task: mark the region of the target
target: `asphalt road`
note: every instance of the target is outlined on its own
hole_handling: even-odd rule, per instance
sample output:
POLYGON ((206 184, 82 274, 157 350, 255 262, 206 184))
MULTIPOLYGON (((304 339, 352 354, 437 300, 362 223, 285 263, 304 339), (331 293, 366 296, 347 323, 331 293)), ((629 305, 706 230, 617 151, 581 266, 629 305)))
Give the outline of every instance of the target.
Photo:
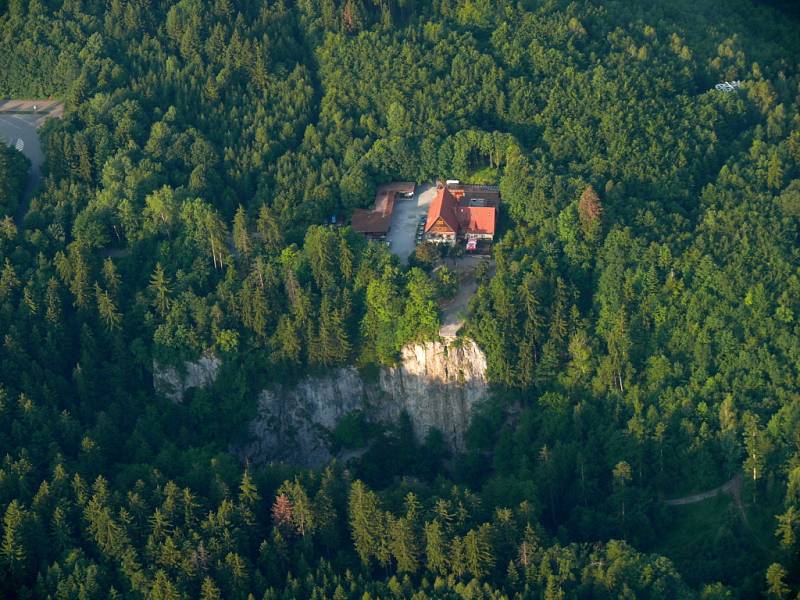
POLYGON ((20 149, 20 140, 22 144, 21 151, 31 162, 31 169, 27 191, 28 196, 39 182, 44 158, 37 131, 37 123, 41 116, 32 114, 8 114, 0 113, 0 140, 9 145, 20 149))
POLYGON ((27 205, 41 179, 44 157, 37 130, 47 118, 63 116, 63 104, 57 101, 47 100, 0 100, 0 141, 18 149, 32 162, 25 194, 25 201, 21 204, 17 216, 17 221, 19 225, 27 210, 27 205))
POLYGON ((408 258, 415 248, 417 227, 421 217, 427 214, 428 207, 435 196, 436 192, 435 184, 422 184, 417 186, 413 198, 398 197, 393 211, 391 225, 387 238, 391 252, 398 256, 403 264, 407 263, 408 258))

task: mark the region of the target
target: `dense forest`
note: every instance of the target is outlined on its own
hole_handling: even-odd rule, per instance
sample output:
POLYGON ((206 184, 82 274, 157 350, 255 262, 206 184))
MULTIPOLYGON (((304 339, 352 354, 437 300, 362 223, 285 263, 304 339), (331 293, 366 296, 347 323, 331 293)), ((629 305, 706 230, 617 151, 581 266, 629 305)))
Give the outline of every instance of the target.
POLYGON ((61 98, 66 112, 39 130, 46 157, 43 181, 32 198, 24 198, 29 161, 14 149, 0 145, 0 598, 281 598, 348 599, 391 598, 800 598, 800 24, 790 3, 753 1, 381 0, 109 0, 0 0, 0 98, 61 98), (422 251, 405 268, 384 246, 326 222, 371 204, 376 184, 392 180, 432 181, 450 177, 499 183, 503 199, 494 270, 483 270, 464 330, 486 353, 493 396, 473 417, 464 453, 449 452, 435 432, 418 440, 406 419, 388 427, 351 419, 336 433, 344 444, 368 446, 362 457, 316 470, 243 463, 229 450, 245 437, 257 390, 349 364, 365 372, 396 363, 402 346, 439 335, 438 301, 453 283, 422 251), (223 359, 217 383, 174 404, 153 391, 153 364, 180 366, 205 354, 223 359), (668 506, 663 500, 716 487, 732 479, 737 492, 688 506, 668 506), (735 79, 742 87, 727 93, 714 85, 735 79))

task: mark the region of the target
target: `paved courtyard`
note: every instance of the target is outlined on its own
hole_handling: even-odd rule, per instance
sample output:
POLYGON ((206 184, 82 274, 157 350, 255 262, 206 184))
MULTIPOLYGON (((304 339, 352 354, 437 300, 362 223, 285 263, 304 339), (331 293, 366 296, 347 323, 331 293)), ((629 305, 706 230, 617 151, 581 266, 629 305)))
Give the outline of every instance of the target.
MULTIPOLYGON (((53 101, 22 101, 0 100, 0 142, 16 148, 31 161, 31 169, 25 197, 29 199, 41 179, 41 170, 44 160, 43 152, 40 144, 37 128, 49 117, 60 117, 63 113, 63 104, 53 101), (37 110, 32 110, 35 105, 37 110)), ((24 214, 24 204, 19 209, 24 214)))
POLYGON ((428 183, 417 185, 413 198, 406 198, 398 197, 393 212, 390 230, 387 235, 390 251, 399 257, 402 263, 406 264, 410 255, 415 250, 418 226, 421 220, 427 216, 428 207, 436 195, 436 188, 434 184, 428 183))
POLYGON ((43 161, 43 156, 36 128, 37 115, 19 114, 8 114, 0 113, 0 141, 17 149, 30 159, 32 164, 32 172, 38 173, 43 161))
POLYGON ((31 170, 25 190, 26 201, 20 204, 17 219, 20 223, 27 209, 27 201, 32 195, 42 176, 42 166, 44 162, 44 155, 39 139, 39 134, 35 131, 50 117, 61 117, 64 113, 64 105, 60 102, 53 100, 0 100, 0 143, 8 144, 23 153, 31 162, 31 170))

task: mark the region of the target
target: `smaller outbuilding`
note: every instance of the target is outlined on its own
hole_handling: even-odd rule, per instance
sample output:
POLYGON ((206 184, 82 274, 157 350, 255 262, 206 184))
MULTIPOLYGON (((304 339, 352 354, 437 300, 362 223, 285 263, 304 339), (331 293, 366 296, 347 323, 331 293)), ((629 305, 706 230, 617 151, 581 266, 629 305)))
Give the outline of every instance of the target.
POLYGON ((351 225, 354 230, 374 239, 384 239, 389 231, 395 204, 398 195, 406 197, 413 197, 416 185, 412 182, 393 182, 379 186, 372 209, 355 209, 352 214, 351 225))

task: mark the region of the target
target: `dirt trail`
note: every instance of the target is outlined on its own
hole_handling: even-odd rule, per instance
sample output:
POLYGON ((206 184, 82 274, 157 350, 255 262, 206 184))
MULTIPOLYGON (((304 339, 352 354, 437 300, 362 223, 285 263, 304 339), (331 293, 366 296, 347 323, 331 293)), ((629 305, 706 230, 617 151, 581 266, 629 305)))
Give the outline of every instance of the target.
POLYGON ((681 505, 692 504, 710 498, 714 497, 722 493, 727 493, 733 495, 738 504, 741 506, 740 494, 742 482, 741 474, 738 474, 723 485, 707 491, 679 498, 663 501, 667 505, 681 505))
POLYGON ((440 306, 442 313, 441 326, 439 334, 442 338, 448 339, 455 338, 458 331, 463 324, 469 302, 477 290, 478 284, 475 278, 475 270, 480 262, 487 260, 491 274, 494 269, 494 263, 492 259, 481 256, 465 256, 453 261, 446 261, 447 266, 454 270, 459 278, 459 286, 456 296, 440 306))

